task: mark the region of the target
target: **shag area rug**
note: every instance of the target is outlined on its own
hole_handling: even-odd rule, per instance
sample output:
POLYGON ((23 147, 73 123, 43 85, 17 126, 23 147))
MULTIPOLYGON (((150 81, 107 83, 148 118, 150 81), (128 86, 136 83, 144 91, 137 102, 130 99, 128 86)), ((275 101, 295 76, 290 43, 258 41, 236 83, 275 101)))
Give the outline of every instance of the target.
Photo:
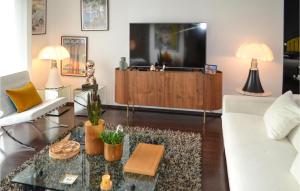
MULTIPOLYGON (((197 191, 201 191, 201 135, 198 133, 190 133, 177 131, 152 129, 143 127, 124 127, 124 131, 129 134, 139 134, 140 139, 135 141, 139 142, 142 141, 151 143, 152 137, 159 137, 168 139, 167 144, 165 144, 165 154, 160 166, 160 172, 157 185, 156 186, 156 190, 161 191, 177 191, 182 190, 197 191)), ((11 183, 10 180, 19 172, 23 170, 46 153, 48 153, 49 145, 48 145, 30 159, 14 170, 1 181, 0 186, 0 191, 17 190, 23 190, 23 187, 17 184, 11 183)), ((106 129, 115 129, 114 125, 108 125, 106 129)), ((64 138, 64 135, 60 136, 64 138)))

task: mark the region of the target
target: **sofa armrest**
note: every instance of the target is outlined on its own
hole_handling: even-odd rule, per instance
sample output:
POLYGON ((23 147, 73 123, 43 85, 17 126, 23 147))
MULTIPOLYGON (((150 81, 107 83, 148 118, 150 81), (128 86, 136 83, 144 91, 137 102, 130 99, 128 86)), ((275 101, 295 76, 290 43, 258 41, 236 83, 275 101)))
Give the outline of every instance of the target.
POLYGON ((275 100, 277 98, 271 97, 254 97, 250 96, 232 95, 225 95, 223 98, 223 113, 238 113, 253 114, 262 116, 268 108, 275 100))

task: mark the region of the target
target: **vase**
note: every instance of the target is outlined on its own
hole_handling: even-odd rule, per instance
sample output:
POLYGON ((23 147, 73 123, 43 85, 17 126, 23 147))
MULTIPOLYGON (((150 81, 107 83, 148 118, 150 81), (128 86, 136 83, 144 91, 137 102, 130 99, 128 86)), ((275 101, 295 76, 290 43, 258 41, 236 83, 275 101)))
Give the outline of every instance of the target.
POLYGON ((105 160, 110 161, 117 161, 121 159, 122 158, 123 150, 123 144, 110 144, 104 143, 104 156, 105 160))
POLYGON ((128 66, 127 61, 126 63, 126 58, 125 57, 121 57, 121 59, 119 65, 120 70, 126 70, 128 66))
POLYGON ((104 150, 104 144, 102 140, 100 139, 100 135, 105 129, 105 121, 101 119, 100 118, 98 125, 92 125, 90 121, 86 121, 85 124, 85 150, 87 154, 92 155, 98 155, 103 154, 104 150))

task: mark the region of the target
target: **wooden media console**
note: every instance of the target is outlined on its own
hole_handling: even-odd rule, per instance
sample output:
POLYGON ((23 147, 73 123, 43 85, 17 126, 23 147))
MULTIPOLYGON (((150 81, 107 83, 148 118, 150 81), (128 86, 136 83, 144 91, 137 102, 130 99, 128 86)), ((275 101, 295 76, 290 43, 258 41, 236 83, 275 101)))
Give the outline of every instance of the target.
POLYGON ((217 110, 222 108, 222 73, 218 72, 215 74, 206 74, 200 71, 166 71, 162 72, 148 71, 130 70, 122 71, 116 68, 115 73, 115 102, 121 104, 146 106, 165 107, 174 108, 208 110, 217 110))

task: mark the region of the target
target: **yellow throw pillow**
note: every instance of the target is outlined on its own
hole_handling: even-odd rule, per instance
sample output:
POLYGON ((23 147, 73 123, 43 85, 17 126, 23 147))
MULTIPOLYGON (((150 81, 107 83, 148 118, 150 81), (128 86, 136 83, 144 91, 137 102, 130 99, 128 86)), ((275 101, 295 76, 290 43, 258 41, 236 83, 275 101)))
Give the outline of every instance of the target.
POLYGON ((22 112, 27 110, 33 107, 42 103, 42 100, 33 84, 30 82, 25 85, 17 89, 6 90, 6 93, 10 98, 14 104, 17 109, 17 112, 22 112))

